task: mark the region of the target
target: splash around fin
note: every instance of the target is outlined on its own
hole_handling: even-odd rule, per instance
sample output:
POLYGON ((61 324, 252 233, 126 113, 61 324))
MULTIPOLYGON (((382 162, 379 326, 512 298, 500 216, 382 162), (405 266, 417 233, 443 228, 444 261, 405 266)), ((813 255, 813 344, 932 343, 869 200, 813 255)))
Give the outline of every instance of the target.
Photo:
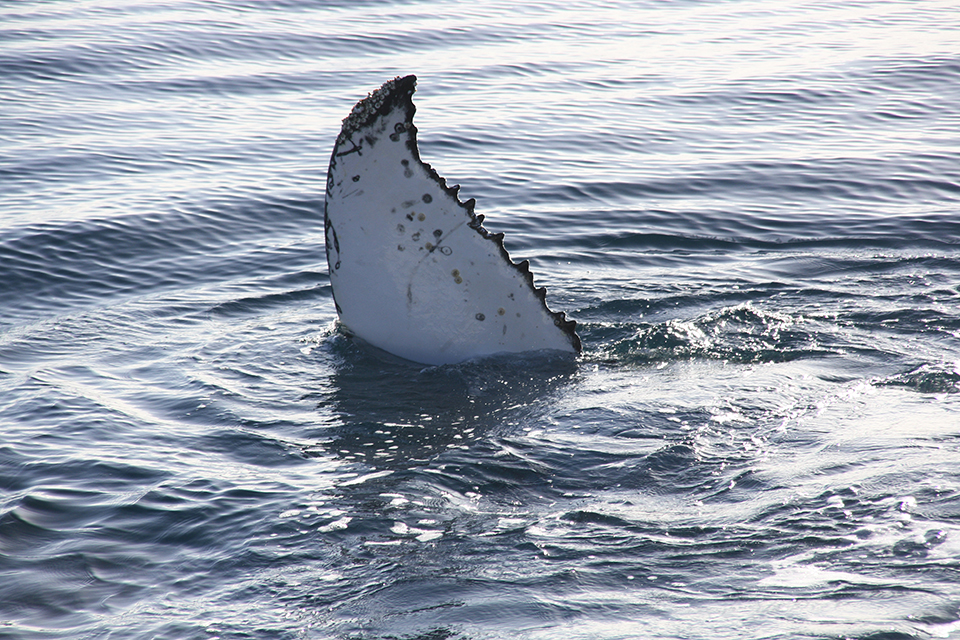
POLYGON ((450 364, 494 354, 546 350, 580 353, 582 346, 573 321, 547 307, 545 289, 536 287, 527 260, 514 264, 504 247, 502 233, 491 233, 483 227, 483 216, 475 214, 475 200, 459 201, 459 186, 451 186, 428 164, 420 160, 414 118, 415 75, 392 79, 358 103, 344 120, 331 156, 326 183, 325 218, 326 253, 333 295, 341 325, 352 334, 386 352, 423 364, 450 364))

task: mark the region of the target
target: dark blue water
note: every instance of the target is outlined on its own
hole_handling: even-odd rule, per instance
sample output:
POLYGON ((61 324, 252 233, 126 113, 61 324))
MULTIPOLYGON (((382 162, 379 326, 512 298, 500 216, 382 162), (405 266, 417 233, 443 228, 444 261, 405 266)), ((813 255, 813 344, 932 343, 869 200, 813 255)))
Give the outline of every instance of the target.
POLYGON ((960 52, 960 12, 952 1, 504 2, 138 1, 0 2, 0 638, 446 639, 785 638, 884 640, 960 638, 960 52), (516 260, 527 258, 551 305, 578 321, 585 352, 576 362, 529 355, 430 368, 378 357, 337 331, 323 248, 323 184, 333 140, 353 104, 387 79, 410 72, 419 76, 417 120, 422 156, 479 208, 516 260))

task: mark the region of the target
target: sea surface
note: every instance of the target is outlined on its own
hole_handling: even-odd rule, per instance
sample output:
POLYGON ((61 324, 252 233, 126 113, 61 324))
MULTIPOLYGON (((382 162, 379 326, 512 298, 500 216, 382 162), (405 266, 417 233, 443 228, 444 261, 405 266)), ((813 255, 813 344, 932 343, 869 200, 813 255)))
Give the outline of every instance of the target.
POLYGON ((938 0, 635 1, 8 0, 0 2, 0 639, 273 639, 398 640, 829 639, 890 640, 960 638, 960 5, 938 0), (431 368, 385 357, 347 336, 337 325, 323 248, 324 175, 340 124, 357 100, 399 74, 419 77, 416 101, 421 155, 482 212, 515 260, 528 259, 550 307, 577 320, 585 352, 574 360, 533 353, 431 368))

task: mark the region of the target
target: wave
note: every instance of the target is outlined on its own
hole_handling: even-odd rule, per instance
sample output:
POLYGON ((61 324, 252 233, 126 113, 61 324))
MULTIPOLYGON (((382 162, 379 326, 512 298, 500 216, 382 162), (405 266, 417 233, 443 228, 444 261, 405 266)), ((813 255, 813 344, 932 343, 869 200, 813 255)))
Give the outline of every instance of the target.
POLYGON ((145 215, 134 215, 10 226, 0 234, 0 281, 3 285, 6 304, 0 310, 0 317, 20 317, 84 306, 99 306, 124 297, 149 295, 159 292, 215 285, 224 286, 233 281, 314 273, 313 283, 322 282, 323 250, 321 234, 322 202, 286 200, 246 200, 240 199, 145 215))

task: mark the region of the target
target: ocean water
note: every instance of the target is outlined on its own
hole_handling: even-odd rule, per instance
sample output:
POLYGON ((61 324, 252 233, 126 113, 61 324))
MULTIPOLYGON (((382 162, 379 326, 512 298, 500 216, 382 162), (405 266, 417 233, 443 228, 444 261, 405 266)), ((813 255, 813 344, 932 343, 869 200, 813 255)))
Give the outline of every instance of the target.
POLYGON ((0 638, 141 639, 830 639, 889 640, 960 637, 960 7, 940 0, 624 1, 17 0, 0 3, 0 638), (386 80, 413 72, 419 77, 416 114, 422 157, 471 198, 515 259, 527 259, 551 306, 577 321, 585 352, 575 361, 533 354, 431 368, 381 357, 338 331, 324 255, 323 196, 327 163, 339 126, 355 102, 386 80))

